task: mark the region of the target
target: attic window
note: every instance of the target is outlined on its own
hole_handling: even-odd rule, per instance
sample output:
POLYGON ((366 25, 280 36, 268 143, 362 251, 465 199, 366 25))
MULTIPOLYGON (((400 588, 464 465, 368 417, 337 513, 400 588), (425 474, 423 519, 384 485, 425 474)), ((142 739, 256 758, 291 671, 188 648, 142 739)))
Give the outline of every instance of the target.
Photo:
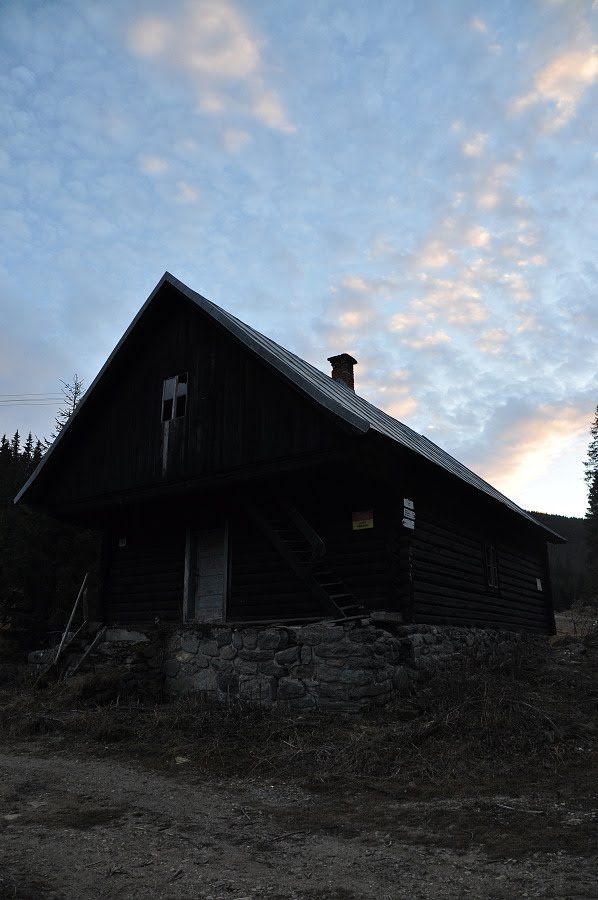
POLYGON ((485 548, 486 582, 489 588, 497 591, 499 587, 498 570, 498 562, 496 548, 492 545, 486 543, 485 548))
POLYGON ((184 417, 186 410, 188 373, 183 373, 166 379, 163 383, 162 412, 162 421, 166 422, 176 418, 184 417))

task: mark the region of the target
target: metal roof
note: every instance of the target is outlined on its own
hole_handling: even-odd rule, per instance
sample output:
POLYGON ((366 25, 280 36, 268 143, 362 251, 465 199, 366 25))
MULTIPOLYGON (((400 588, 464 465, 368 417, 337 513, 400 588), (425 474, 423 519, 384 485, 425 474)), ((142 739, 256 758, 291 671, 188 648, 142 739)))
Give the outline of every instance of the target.
POLYGON ((75 413, 44 456, 39 466, 15 498, 16 503, 24 495, 64 435, 142 315, 165 284, 169 284, 190 300, 305 393, 359 433, 364 434, 371 430, 385 436, 492 498, 527 520, 560 542, 564 539, 539 521, 428 439, 371 404, 342 383, 337 381, 197 293, 170 274, 166 272, 121 339, 98 375, 84 396, 75 413))

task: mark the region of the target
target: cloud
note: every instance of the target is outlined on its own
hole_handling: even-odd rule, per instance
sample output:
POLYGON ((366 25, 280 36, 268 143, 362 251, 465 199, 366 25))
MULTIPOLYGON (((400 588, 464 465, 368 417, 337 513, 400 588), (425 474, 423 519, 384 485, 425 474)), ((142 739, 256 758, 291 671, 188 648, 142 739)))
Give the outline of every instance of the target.
POLYGON ((462 152, 469 157, 478 157, 482 155, 486 147, 488 140, 488 133, 478 133, 469 141, 464 142, 462 145, 462 152))
POLYGON ((238 153, 251 139, 249 133, 243 129, 230 127, 224 130, 222 137, 223 143, 226 150, 231 153, 238 153))
POLYGON ((556 131, 562 128, 576 115, 577 109, 585 93, 598 78, 598 48, 594 46, 585 50, 571 50, 558 55, 536 74, 532 90, 516 99, 511 108, 517 115, 538 104, 547 104, 550 111, 544 127, 548 131, 556 131))
POLYGON ((520 494, 527 481, 546 471, 554 461, 587 434, 591 411, 585 402, 576 405, 568 403, 545 403, 534 409, 524 408, 509 410, 508 405, 498 413, 500 428, 494 432, 495 442, 488 442, 487 447, 493 447, 492 452, 487 450, 483 457, 473 463, 473 468, 507 494, 520 494))
POLYGON ((480 17, 476 16, 470 22, 470 26, 473 30, 483 34, 486 34, 488 31, 488 27, 486 23, 480 17))
POLYGON ((366 325, 371 318, 371 312, 366 309, 351 309, 341 313, 339 320, 340 324, 343 328, 352 329, 360 328, 366 325))
POLYGON ((508 332, 501 328, 497 328, 485 332, 474 342, 479 351, 484 354, 497 355, 503 352, 505 345, 509 341, 509 336, 508 332))
POLYGON ((167 171, 169 167, 169 162, 165 159, 160 157, 154 156, 140 155, 138 159, 141 171, 146 174, 155 175, 161 174, 167 171))
POLYGON ((371 293, 373 288, 372 282, 367 282, 366 279, 360 276, 348 275, 342 279, 342 286, 354 292, 363 293, 371 293))
POLYGON ((425 268, 442 268, 448 265, 453 259, 453 253, 450 247, 441 239, 431 239, 423 248, 418 259, 419 265, 425 268))
POLYGON ((466 236, 466 243, 471 247, 475 247, 479 248, 486 247, 490 244, 492 238, 490 232, 480 225, 475 225, 468 230, 466 236))
POLYGON ((191 185, 184 181, 177 181, 177 191, 175 195, 176 201, 183 204, 192 204, 197 202, 200 197, 200 192, 191 185))
POLYGON ((129 30, 129 47, 138 57, 157 61, 185 74, 195 86, 199 110, 216 115, 232 114, 249 116, 272 129, 288 133, 295 130, 276 90, 267 84, 262 56, 263 44, 242 12, 229 0, 189 0, 178 15, 167 16, 141 16, 131 23, 129 30))
POLYGON ((481 292, 476 284, 475 273, 472 269, 465 269, 457 278, 430 279, 426 286, 426 290, 414 299, 410 305, 412 309, 430 315, 434 318, 440 317, 453 326, 468 326, 484 321, 488 316, 488 312, 482 300, 481 292))
POLYGON ((441 345, 450 343, 451 339, 445 331, 437 330, 437 331, 429 333, 421 337, 402 338, 401 342, 410 348, 418 350, 435 348, 441 345))

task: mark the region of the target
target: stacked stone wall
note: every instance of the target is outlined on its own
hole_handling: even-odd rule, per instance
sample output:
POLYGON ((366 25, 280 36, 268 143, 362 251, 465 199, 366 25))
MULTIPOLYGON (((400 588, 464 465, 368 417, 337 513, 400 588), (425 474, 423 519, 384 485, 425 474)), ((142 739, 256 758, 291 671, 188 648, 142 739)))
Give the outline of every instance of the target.
POLYGON ((340 624, 319 623, 310 625, 236 628, 223 626, 180 627, 145 635, 119 630, 107 633, 107 639, 98 649, 106 665, 112 661, 127 669, 129 681, 134 680, 141 687, 158 684, 166 695, 198 693, 210 702, 227 703, 237 699, 262 706, 280 705, 291 709, 352 711, 385 705, 397 694, 408 693, 416 682, 444 671, 457 669, 473 662, 492 665, 502 662, 525 646, 545 641, 545 637, 504 631, 427 625, 398 626, 392 632, 370 623, 350 623, 340 624))

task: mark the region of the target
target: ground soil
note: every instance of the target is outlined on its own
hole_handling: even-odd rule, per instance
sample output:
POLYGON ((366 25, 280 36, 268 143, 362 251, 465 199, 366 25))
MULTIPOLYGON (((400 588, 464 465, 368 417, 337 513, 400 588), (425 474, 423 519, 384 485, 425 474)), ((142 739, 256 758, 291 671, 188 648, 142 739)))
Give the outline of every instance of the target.
POLYGON ((514 680, 484 681, 483 693, 456 694, 445 704, 417 699, 420 717, 408 722, 405 708, 380 721, 340 723, 323 716, 305 734, 263 721, 248 725, 253 750, 241 744, 227 757, 222 736, 198 753, 202 733, 180 730, 166 740, 159 729, 148 731, 149 712, 137 718, 124 707, 79 712, 47 691, 2 708, 21 726, 0 728, 0 900, 91 900, 95 898, 158 898, 162 900, 254 900, 330 900, 412 898, 598 898, 598 746, 596 720, 598 697, 598 642, 567 637, 554 647, 540 677, 532 676, 511 695, 507 689, 514 680), (490 707, 518 717, 467 730, 468 717, 483 713, 486 722, 490 707), (390 734, 400 751, 384 756, 390 734), (485 709, 479 700, 493 691, 491 704, 485 709), (514 733, 496 738, 509 725, 514 733))
POLYGON ((400 793, 363 785, 322 792, 294 779, 221 779, 193 776, 184 763, 172 762, 172 771, 161 774, 99 754, 81 757, 55 738, 35 744, 16 745, 0 754, 1 850, 0 897, 33 900, 101 898, 167 898, 171 900, 221 898, 328 898, 454 898, 467 896, 489 898, 595 898, 598 894, 595 806, 582 796, 519 791, 477 798, 468 794, 406 799, 400 793))

